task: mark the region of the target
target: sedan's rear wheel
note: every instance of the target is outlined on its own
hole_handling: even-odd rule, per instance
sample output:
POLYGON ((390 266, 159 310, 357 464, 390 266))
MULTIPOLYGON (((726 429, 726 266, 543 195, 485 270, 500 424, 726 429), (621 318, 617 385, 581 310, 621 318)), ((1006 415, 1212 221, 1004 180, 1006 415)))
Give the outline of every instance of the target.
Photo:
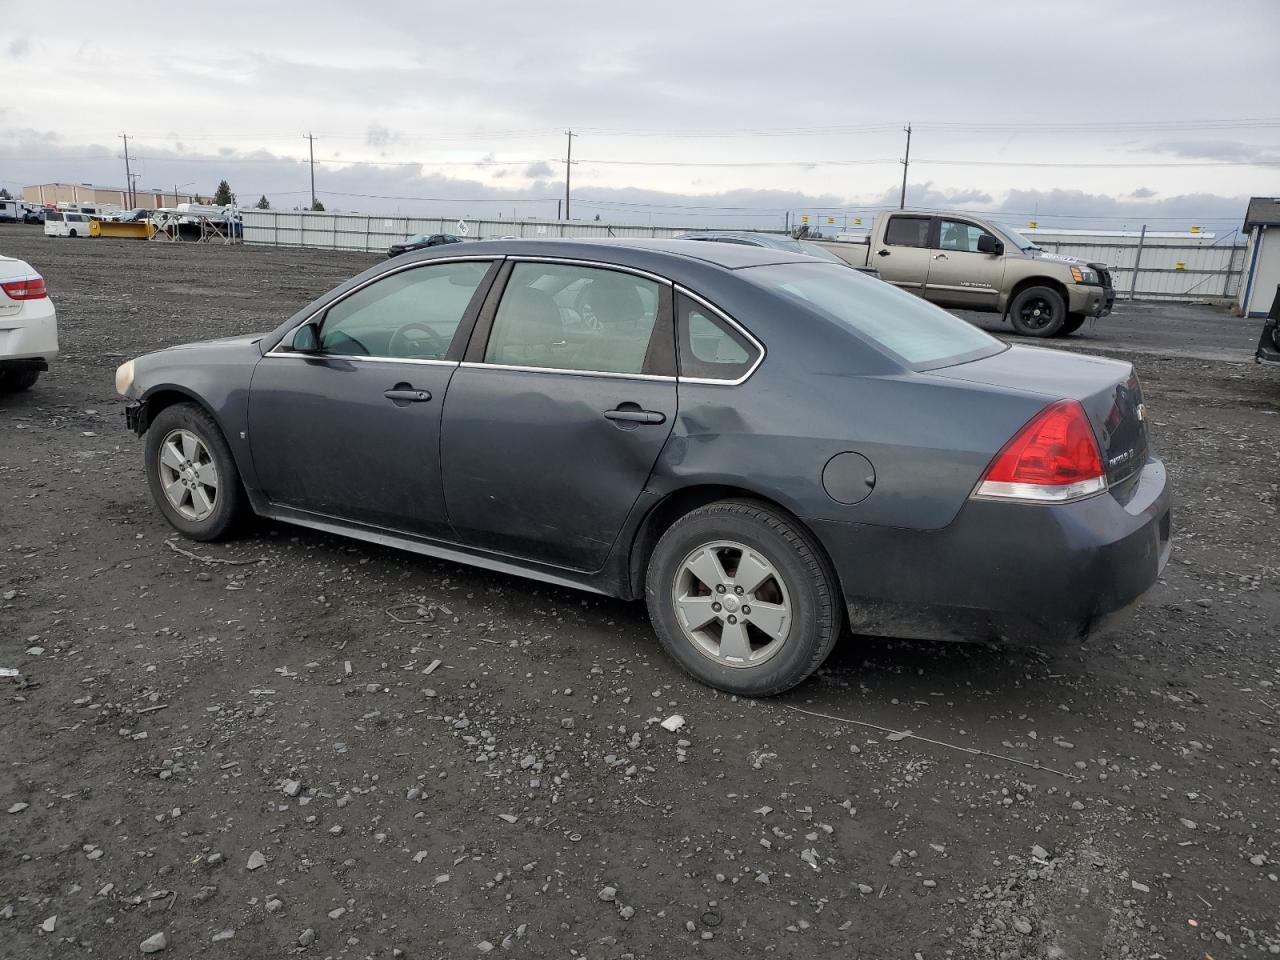
POLYGON ((41 371, 31 370, 20 370, 16 371, 0 372, 0 393, 25 391, 36 383, 41 371))
POLYGON ((243 511, 244 494, 230 450, 220 430, 209 414, 195 404, 183 403, 164 408, 149 426, 146 444, 146 474, 153 498, 170 524, 188 538, 205 541, 219 539, 228 533, 243 511))
POLYGON ((1014 328, 1019 334, 1032 337, 1050 337, 1056 335, 1066 322, 1066 307, 1063 297, 1054 289, 1044 286, 1033 286, 1023 290, 1014 298, 1009 308, 1009 317, 1014 328))
POLYGON ((656 546, 647 571, 646 596, 655 631, 667 652, 698 680, 724 691, 747 696, 764 696, 780 693, 801 682, 822 664, 836 640, 842 623, 833 577, 820 548, 796 522, 758 503, 735 500, 712 503, 683 516, 668 529, 656 546))

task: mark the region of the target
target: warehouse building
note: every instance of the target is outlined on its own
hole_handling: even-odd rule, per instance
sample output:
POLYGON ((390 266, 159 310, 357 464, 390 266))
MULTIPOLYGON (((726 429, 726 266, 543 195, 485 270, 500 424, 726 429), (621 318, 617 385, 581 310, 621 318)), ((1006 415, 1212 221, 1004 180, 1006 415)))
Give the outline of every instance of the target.
POLYGON ((156 188, 148 190, 135 189, 136 203, 132 202, 126 188, 97 186, 89 184, 47 183, 23 187, 22 198, 25 202, 43 206, 56 206, 60 204, 69 204, 126 209, 140 208, 155 209, 174 206, 178 203, 195 202, 195 196, 156 188))
POLYGON ((1237 302, 1239 313, 1244 316, 1263 317, 1267 314, 1280 286, 1280 197, 1255 197, 1250 199, 1245 219, 1244 230, 1248 237, 1248 247, 1245 259, 1245 274, 1237 302))

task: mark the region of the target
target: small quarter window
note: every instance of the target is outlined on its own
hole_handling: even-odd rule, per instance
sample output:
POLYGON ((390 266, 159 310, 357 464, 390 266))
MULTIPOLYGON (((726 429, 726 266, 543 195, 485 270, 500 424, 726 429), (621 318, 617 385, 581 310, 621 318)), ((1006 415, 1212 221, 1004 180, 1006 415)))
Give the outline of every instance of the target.
POLYGON ((691 298, 681 294, 678 300, 678 319, 679 365, 680 375, 685 378, 735 381, 745 376, 759 356, 759 349, 718 315, 691 298))
POLYGON ((931 219, 926 217, 892 216, 886 228, 884 241, 887 245, 911 247, 927 247, 929 230, 931 219))

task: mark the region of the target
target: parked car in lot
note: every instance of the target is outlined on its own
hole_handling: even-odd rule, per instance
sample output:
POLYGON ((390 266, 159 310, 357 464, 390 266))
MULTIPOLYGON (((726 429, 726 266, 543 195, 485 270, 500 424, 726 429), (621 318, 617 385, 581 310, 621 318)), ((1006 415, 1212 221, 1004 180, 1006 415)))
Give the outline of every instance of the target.
POLYGON ((1091 317, 1104 317, 1111 312, 1115 296, 1108 265, 1047 253, 1013 229, 970 214, 907 210, 878 215, 866 241, 826 243, 826 248, 854 265, 875 264, 882 279, 941 306, 1002 314, 1019 334, 1036 338, 1072 334, 1091 317))
POLYGON ((440 233, 436 234, 426 235, 421 234, 413 236, 399 243, 391 245, 388 249, 388 258, 393 258, 412 251, 436 246, 463 242, 461 238, 453 235, 440 233))
POLYGON ((60 237, 86 237, 90 236, 89 224, 96 218, 92 215, 79 212, 48 209, 45 216, 44 230, 45 236, 60 237))
POLYGON ((1078 641, 1153 585, 1170 552, 1170 496, 1163 465, 1148 446, 1141 389, 1129 363, 1004 343, 934 306, 846 267, 779 250, 700 241, 525 241, 430 248, 375 266, 310 304, 269 333, 165 349, 122 364, 115 377, 130 427, 145 437, 144 472, 158 508, 175 530, 199 540, 222 538, 247 513, 620 598, 645 598, 661 643, 695 678, 744 696, 777 694, 819 667, 846 623, 861 634, 1053 643, 1078 641))
POLYGON ((58 343, 55 307, 49 298, 44 278, 25 261, 0 255, 0 394, 28 390, 58 354, 58 343))

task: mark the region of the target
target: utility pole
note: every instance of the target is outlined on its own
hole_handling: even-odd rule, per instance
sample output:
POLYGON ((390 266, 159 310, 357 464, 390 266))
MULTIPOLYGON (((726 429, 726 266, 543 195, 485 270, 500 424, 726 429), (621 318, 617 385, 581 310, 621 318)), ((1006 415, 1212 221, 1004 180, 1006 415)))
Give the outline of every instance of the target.
POLYGON ((570 174, 572 162, 572 140, 575 135, 571 130, 566 131, 567 139, 566 172, 564 218, 566 221, 571 219, 570 212, 570 174))
POLYGON ((904 129, 906 133, 906 147, 905 156, 902 162, 903 166, 903 177, 900 198, 900 209, 905 208, 905 193, 907 185, 907 179, 909 164, 911 133, 912 131, 910 123, 904 129))
POLYGON ((309 132, 307 136, 309 144, 311 199, 310 209, 314 210, 316 203, 315 179, 314 170, 314 136, 309 132))
POLYGON ((129 204, 130 210, 136 206, 133 196, 133 182, 130 170, 130 159, 128 149, 128 139, 127 134, 122 133, 121 138, 124 144, 124 157, 126 173, 126 198, 129 204))
POLYGON ((911 164, 911 124, 909 123, 903 128, 906 133, 906 156, 902 158, 902 192, 897 201, 897 209, 902 210, 906 205, 906 170, 911 164))

